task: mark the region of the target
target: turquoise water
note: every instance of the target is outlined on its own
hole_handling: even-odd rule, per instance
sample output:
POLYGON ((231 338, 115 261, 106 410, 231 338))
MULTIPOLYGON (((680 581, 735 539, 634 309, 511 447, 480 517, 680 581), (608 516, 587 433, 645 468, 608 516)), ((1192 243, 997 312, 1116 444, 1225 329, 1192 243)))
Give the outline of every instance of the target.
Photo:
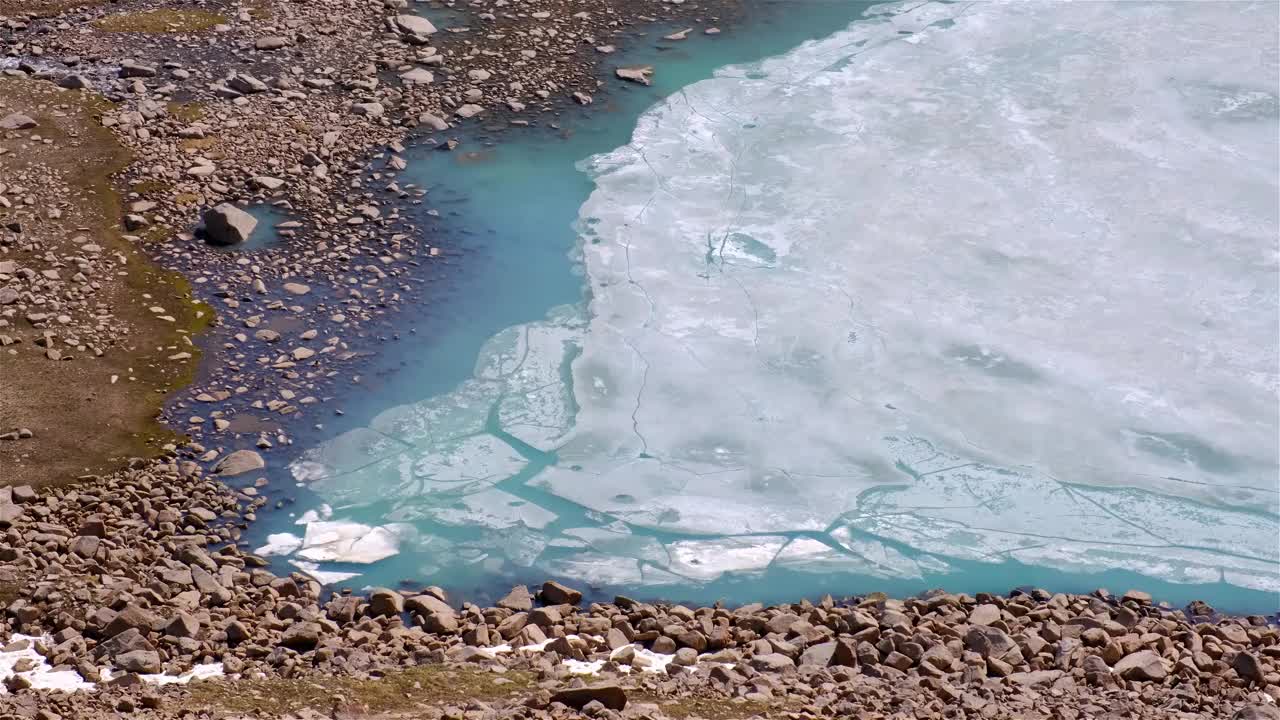
MULTIPOLYGON (((1173 583, 1123 570, 1072 573, 1010 559, 995 563, 947 557, 944 565, 916 546, 887 534, 849 528, 840 548, 829 537, 834 526, 803 530, 713 534, 620 525, 614 518, 528 482, 561 459, 507 433, 495 405, 475 404, 483 432, 504 442, 509 458, 454 479, 464 485, 480 473, 502 478, 492 485, 507 500, 477 511, 459 490, 457 516, 405 514, 400 489, 383 497, 379 483, 405 470, 394 462, 341 468, 344 474, 323 481, 322 496, 297 487, 289 513, 297 514, 329 502, 338 507, 334 518, 374 526, 393 521, 412 528, 395 556, 370 565, 330 562, 323 569, 359 573, 348 584, 439 583, 465 599, 488 600, 514 582, 536 582, 554 574, 571 583, 637 595, 656 594, 680 600, 782 601, 829 592, 840 595, 879 590, 901 595, 939 586, 955 591, 1000 591, 1031 585, 1067 591, 1140 587, 1174 604, 1201 598, 1226 609, 1271 612, 1277 607, 1276 594, 1225 583, 1173 583), (702 549, 708 563, 754 550, 735 545, 766 536, 839 554, 850 546, 876 548, 880 570, 904 562, 913 568, 905 575, 847 572, 817 556, 805 571, 774 568, 764 574, 728 572, 711 581, 693 582, 641 561, 639 583, 626 572, 575 564, 586 546, 601 557, 643 557, 683 542, 702 549), (544 542, 569 530, 582 543, 544 542), (493 522, 457 520, 487 514, 506 515, 493 522)), ((590 107, 528 129, 468 128, 456 152, 412 151, 407 179, 429 189, 425 203, 440 216, 419 216, 429 233, 439 233, 448 255, 427 270, 425 301, 385 330, 401 339, 383 344, 373 367, 363 374, 359 387, 335 402, 346 414, 298 437, 299 448, 322 447, 344 432, 359 433, 387 409, 444 396, 472 377, 482 347, 506 328, 540 321, 553 308, 579 305, 584 300, 582 266, 575 252, 579 211, 596 185, 579 163, 629 143, 638 116, 657 101, 711 75, 715 69, 785 52, 805 41, 825 37, 860 16, 867 4, 805 3, 803 14, 791 3, 758 3, 746 27, 715 38, 693 35, 683 43, 664 43, 659 29, 619 56, 617 64, 653 64, 657 70, 650 88, 608 80, 611 91, 590 107)), ((904 450, 899 481, 927 488, 922 478, 940 471, 904 450)), ((255 543, 272 533, 302 533, 287 513, 274 513, 253 528, 255 543)), ((747 234, 732 240, 757 261, 775 263, 774 252, 747 234)), ((897 487, 889 484, 857 494, 859 506, 889 504, 897 487)), ((975 353, 960 347, 952 353, 965 362, 975 353)), ((287 474, 276 471, 274 485, 285 485, 287 474)), ((565 380, 574 354, 558 370, 565 380)), ((403 442, 392 433, 376 442, 403 442)), ((998 371, 1015 366, 997 359, 998 371)))

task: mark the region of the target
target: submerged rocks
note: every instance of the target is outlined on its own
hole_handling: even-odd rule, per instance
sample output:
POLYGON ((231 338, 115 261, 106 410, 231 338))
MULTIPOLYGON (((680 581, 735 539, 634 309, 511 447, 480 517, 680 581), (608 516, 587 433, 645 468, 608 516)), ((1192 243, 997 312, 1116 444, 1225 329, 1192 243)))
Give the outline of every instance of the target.
POLYGON ((651 79, 654 69, 652 66, 646 65, 647 66, 624 67, 620 67, 615 70, 615 74, 618 78, 647 86, 651 85, 651 79))
POLYGON ((213 245, 233 245, 246 242, 259 222, 252 215, 230 203, 222 203, 206 211, 203 215, 204 231, 207 242, 213 245))

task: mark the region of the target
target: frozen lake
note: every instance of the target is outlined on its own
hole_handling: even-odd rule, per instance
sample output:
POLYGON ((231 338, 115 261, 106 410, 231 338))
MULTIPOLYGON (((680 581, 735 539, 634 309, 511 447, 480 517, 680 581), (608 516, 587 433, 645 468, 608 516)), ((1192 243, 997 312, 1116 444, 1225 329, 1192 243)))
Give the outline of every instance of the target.
MULTIPOLYGON (((563 265, 547 272, 587 290, 585 301, 541 289, 529 301, 544 318, 511 326, 485 342, 470 377, 427 391, 430 363, 396 377, 395 401, 368 413, 368 422, 304 451, 291 470, 312 494, 311 525, 273 526, 277 549, 306 568, 365 584, 410 577, 445 585, 557 578, 630 593, 748 601, 826 591, 1003 590, 1026 583, 1070 591, 1126 583, 1179 603, 1196 597, 1233 609, 1274 610, 1280 586, 1279 367, 1280 362, 1278 12, 1275 3, 912 3, 875 6, 845 29, 837 11, 817 19, 835 32, 767 59, 732 64, 669 93, 640 116, 626 144, 567 143, 558 150, 578 171, 554 171, 516 150, 498 150, 480 191, 534 199, 540 213, 578 205, 576 230, 514 216, 495 234, 568 237, 563 265)), ((509 280, 494 292, 517 303, 522 296, 509 280)))

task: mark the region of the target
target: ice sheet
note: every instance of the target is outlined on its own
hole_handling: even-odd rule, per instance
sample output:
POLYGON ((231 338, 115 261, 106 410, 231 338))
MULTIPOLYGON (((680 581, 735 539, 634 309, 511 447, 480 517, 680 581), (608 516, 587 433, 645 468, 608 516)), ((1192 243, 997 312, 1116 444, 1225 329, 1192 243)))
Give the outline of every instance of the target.
POLYGON ((585 311, 558 307, 545 320, 499 333, 483 350, 473 379, 446 395, 389 410, 366 427, 309 452, 296 473, 334 504, 391 503, 388 519, 434 526, 529 531, 534 541, 492 546, 497 556, 542 569, 603 584, 702 584, 772 568, 919 579, 967 564, 1017 561, 1075 572, 1123 569, 1174 582, 1223 582, 1279 591, 1280 361, 1278 11, 1274 3, 994 3, 890 3, 844 31, 751 66, 730 67, 673 95, 640 119, 630 144, 583 163, 597 187, 581 211, 582 257, 590 299, 585 311))

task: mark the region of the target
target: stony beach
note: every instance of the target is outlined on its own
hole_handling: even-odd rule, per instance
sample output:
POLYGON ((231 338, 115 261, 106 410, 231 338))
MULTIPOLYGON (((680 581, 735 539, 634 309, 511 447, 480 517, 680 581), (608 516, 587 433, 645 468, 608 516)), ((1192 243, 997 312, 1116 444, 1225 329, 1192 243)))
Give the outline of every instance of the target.
POLYGON ((0 650, 1 718, 630 718, 1280 718, 1280 630, 1274 617, 1224 615, 1202 603, 1167 608, 1139 590, 1068 595, 1029 589, 971 596, 938 591, 907 599, 874 595, 814 598, 780 606, 694 607, 617 597, 611 602, 584 602, 582 591, 556 583, 515 588, 493 607, 478 607, 432 586, 354 592, 324 586, 303 573, 277 574, 240 537, 269 503, 256 476, 301 423, 323 423, 329 403, 393 329, 388 319, 414 302, 430 274, 451 263, 451 248, 405 209, 432 204, 425 190, 401 179, 410 146, 468 153, 464 128, 555 127, 558 116, 607 99, 611 82, 648 84, 653 68, 613 67, 609 56, 631 41, 682 43, 691 35, 731 35, 737 3, 577 0, 422 5, 449 18, 436 27, 403 1, 42 3, 0 0, 0 534, 0 650), (269 247, 249 255, 228 250, 260 231, 253 206, 269 206, 282 218, 269 247), (663 37, 650 32, 657 22, 689 28, 663 37), (161 683, 193 672, 207 679, 161 683))

